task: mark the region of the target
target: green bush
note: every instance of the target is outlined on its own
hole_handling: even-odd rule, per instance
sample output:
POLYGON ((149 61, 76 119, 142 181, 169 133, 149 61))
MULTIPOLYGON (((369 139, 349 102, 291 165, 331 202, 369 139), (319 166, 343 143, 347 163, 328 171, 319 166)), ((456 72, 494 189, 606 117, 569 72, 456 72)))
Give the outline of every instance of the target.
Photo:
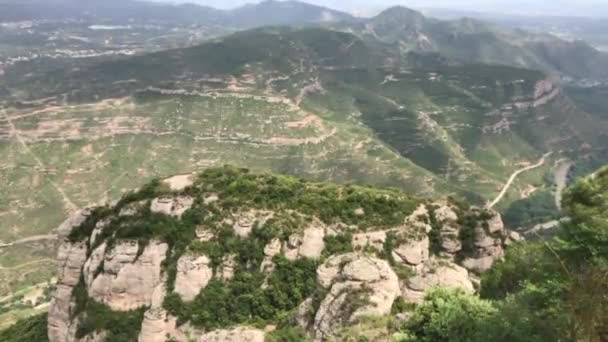
POLYGON ((555 203, 555 199, 552 193, 548 191, 537 191, 528 198, 514 201, 504 213, 503 218, 507 227, 514 229, 525 227, 528 227, 560 218, 560 212, 555 203))
POLYGON ((308 340, 305 333, 301 328, 297 327, 283 327, 272 332, 266 336, 265 342, 303 342, 308 340))
POLYGON ((347 232, 332 236, 325 236, 324 238, 325 248, 323 252, 323 256, 328 257, 334 255, 338 255, 348 253, 353 251, 352 240, 352 233, 347 232))
POLYGON ((412 317, 404 326, 397 340, 402 341, 430 342, 443 341, 463 342, 484 341, 495 341, 489 338, 488 323, 495 314, 497 310, 491 303, 460 291, 440 289, 435 289, 428 293, 423 303, 416 308, 412 317))
POLYGON ((105 305, 90 300, 87 306, 85 313, 80 320, 80 324, 77 333, 77 337, 81 338, 95 331, 106 331, 105 341, 120 342, 127 342, 136 341, 139 334, 144 313, 146 309, 144 308, 127 312, 115 312, 105 305))

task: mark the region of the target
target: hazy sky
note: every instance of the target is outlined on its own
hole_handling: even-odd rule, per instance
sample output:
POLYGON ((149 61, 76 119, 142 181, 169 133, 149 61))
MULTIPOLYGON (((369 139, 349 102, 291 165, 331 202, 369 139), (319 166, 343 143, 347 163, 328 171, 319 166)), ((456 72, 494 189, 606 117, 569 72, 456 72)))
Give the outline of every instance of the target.
MULTIPOLYGON (((346 11, 358 13, 371 13, 393 5, 403 5, 418 8, 438 8, 483 11, 518 14, 541 15, 571 15, 608 16, 608 0, 303 0, 303 1, 346 11)), ((240 6, 247 3, 258 2, 260 0, 154 0, 169 2, 192 2, 219 8, 230 8, 240 6)))

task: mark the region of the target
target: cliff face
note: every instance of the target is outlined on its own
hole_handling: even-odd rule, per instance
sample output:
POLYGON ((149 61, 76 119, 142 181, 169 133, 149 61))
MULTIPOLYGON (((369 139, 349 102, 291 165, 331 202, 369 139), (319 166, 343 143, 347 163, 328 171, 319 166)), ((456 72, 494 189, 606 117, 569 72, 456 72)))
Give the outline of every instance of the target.
POLYGON ((504 246, 517 237, 505 231, 499 213, 475 208, 467 208, 452 201, 424 202, 397 191, 311 183, 288 177, 250 174, 243 170, 225 168, 207 171, 199 176, 177 177, 148 185, 136 193, 129 194, 114 206, 82 211, 62 225, 66 235, 59 252, 59 282, 49 310, 48 331, 51 342, 82 341, 113 341, 119 336, 141 341, 260 341, 286 326, 300 327, 311 340, 333 339, 340 330, 363 317, 389 315, 395 302, 420 302, 425 291, 436 286, 457 287, 474 292, 478 282, 477 274, 489 268, 503 253, 504 246))

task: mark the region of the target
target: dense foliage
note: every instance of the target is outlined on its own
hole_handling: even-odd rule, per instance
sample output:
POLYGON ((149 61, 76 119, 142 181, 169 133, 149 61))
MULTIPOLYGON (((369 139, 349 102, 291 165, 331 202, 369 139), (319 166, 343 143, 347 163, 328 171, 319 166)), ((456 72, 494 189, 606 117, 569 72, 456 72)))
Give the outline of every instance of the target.
POLYGON ((0 332, 0 341, 7 342, 20 342, 29 341, 44 342, 48 341, 47 330, 47 314, 42 314, 19 321, 7 329, 0 332))
POLYGON ((462 342, 467 341, 490 341, 487 322, 495 315, 496 309, 488 302, 460 291, 454 291, 438 289, 428 293, 423 304, 416 307, 412 317, 405 325, 405 331, 398 335, 397 341, 427 342, 444 341, 462 342))
POLYGON ((503 217, 506 225, 512 229, 516 229, 522 227, 526 227, 558 219, 560 218, 560 213, 555 201, 553 194, 547 191, 537 191, 528 198, 515 201, 509 207, 506 211, 503 217))
POLYGON ((236 271, 234 278, 226 282, 215 279, 211 281, 191 303, 185 303, 175 294, 167 296, 164 304, 166 308, 183 322, 189 321, 196 326, 207 329, 219 328, 246 323, 264 326, 265 323, 274 322, 286 317, 289 312, 311 295, 316 288, 316 262, 308 259, 301 259, 291 262, 282 257, 276 257, 276 268, 266 280, 264 273, 251 271, 236 271))
POLYGON ((423 304, 415 309, 412 319, 402 327, 400 338, 404 341, 527 341, 550 342, 563 340, 572 341, 607 341, 608 335, 608 250, 608 169, 602 169, 591 177, 581 180, 567 192, 564 198, 564 210, 572 220, 562 226, 557 238, 543 242, 524 242, 511 247, 503 261, 498 262, 490 271, 483 275, 480 294, 483 299, 462 293, 439 290, 430 293, 423 304))

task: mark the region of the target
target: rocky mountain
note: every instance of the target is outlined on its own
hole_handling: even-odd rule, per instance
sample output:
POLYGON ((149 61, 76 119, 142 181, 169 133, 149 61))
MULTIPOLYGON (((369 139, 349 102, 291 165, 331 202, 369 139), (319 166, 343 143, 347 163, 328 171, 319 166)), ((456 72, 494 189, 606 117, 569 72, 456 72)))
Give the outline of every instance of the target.
POLYGON ((346 330, 365 316, 389 316, 396 303, 421 303, 425 291, 437 286, 459 288, 472 293, 478 286, 480 273, 490 268, 495 260, 503 255, 505 246, 519 239, 517 234, 505 230, 500 215, 494 211, 465 206, 448 199, 434 202, 417 199, 400 191, 307 182, 296 178, 266 174, 254 175, 243 169, 226 167, 154 182, 124 197, 116 205, 82 210, 59 227, 64 240, 59 251, 58 285, 52 299, 48 317, 48 337, 51 342, 76 341, 263 341, 291 330, 300 331, 302 340, 342 340, 346 330))
POLYGON ((500 216, 496 211, 472 207, 453 199, 423 200, 397 190, 310 182, 299 178, 268 174, 252 174, 247 170, 227 166, 152 182, 109 206, 85 209, 74 214, 58 228, 63 241, 58 256, 58 280, 48 315, 34 316, 0 332, 2 341, 216 341, 392 341, 399 342, 448 340, 493 341, 553 341, 561 337, 603 339, 606 335, 607 256, 605 245, 608 169, 604 168, 579 181, 565 193, 564 208, 570 219, 559 228, 558 238, 540 242, 520 241, 519 235, 505 229, 500 216))
POLYGON ((532 69, 575 78, 599 78, 604 80, 607 76, 608 56, 582 41, 568 41, 547 33, 530 32, 519 29, 510 29, 491 24, 477 19, 465 18, 453 20, 439 20, 425 17, 421 13, 402 7, 395 7, 386 10, 375 17, 359 23, 342 25, 341 28, 373 41, 379 40, 389 44, 397 44, 404 55, 412 53, 431 54, 439 54, 452 63, 470 63, 499 64, 532 69))
POLYGON ((220 10, 209 7, 191 4, 174 5, 134 0, 120 1, 116 0, 100 1, 85 1, 65 0, 43 1, 34 0, 30 1, 0 1, 0 21, 47 20, 63 20, 70 19, 103 21, 116 24, 120 23, 125 24, 152 22, 169 22, 176 25, 185 24, 195 24, 214 25, 222 27, 243 29, 271 25, 300 25, 341 21, 355 21, 353 17, 345 13, 297 1, 279 1, 269 0, 253 5, 248 5, 231 10, 220 10))

